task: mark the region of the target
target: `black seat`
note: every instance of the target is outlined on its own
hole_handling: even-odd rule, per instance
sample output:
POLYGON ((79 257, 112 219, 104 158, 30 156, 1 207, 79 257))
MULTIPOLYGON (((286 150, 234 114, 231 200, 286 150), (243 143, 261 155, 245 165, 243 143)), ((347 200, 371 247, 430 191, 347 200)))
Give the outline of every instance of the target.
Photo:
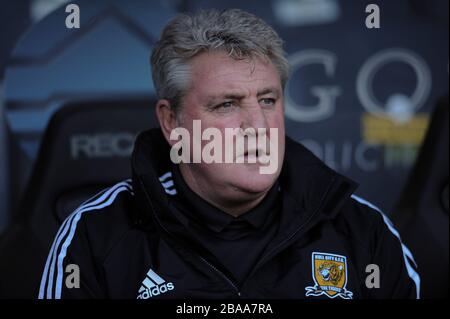
POLYGON ((402 236, 403 240, 412 251, 416 259, 421 277, 422 298, 448 298, 449 240, 449 133, 449 110, 448 97, 440 100, 434 112, 424 141, 400 199, 392 217, 402 236))
POLYGON ((0 241, 0 297, 17 298, 36 298, 41 274, 53 239, 62 221, 78 206, 84 201, 106 187, 131 177, 130 157, 136 135, 141 131, 158 126, 154 112, 153 101, 149 100, 133 100, 71 103, 61 108, 52 118, 42 139, 38 156, 18 214, 14 219, 10 228, 6 230, 0 241))

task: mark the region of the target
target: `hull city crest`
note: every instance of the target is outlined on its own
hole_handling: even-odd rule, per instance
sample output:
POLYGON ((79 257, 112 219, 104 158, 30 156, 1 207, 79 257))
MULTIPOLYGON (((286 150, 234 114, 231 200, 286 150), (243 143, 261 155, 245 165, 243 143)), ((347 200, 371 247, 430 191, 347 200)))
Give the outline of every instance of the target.
POLYGON ((324 295, 330 298, 334 298, 339 297, 345 299, 352 299, 353 293, 346 289, 347 281, 347 260, 345 256, 327 253, 313 252, 312 255, 312 277, 315 284, 314 286, 305 287, 307 297, 313 297, 324 295))

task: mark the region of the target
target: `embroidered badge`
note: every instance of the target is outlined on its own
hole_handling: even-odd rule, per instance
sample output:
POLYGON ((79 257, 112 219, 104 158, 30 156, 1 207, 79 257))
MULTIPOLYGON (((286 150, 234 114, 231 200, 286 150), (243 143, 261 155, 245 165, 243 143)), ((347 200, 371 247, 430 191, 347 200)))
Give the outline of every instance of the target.
POLYGON ((307 297, 325 295, 332 298, 340 297, 344 299, 352 299, 353 293, 346 289, 347 281, 347 261, 345 256, 327 253, 313 252, 312 255, 312 275, 315 285, 311 286, 305 287, 307 297))

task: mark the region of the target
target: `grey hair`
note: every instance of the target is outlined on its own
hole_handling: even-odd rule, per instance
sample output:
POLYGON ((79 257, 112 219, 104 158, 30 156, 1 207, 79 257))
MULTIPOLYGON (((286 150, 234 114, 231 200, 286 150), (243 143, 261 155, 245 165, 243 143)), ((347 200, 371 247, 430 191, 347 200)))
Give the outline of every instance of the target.
POLYGON ((253 60, 254 57, 260 57, 272 62, 278 71, 283 89, 288 78, 289 66, 283 50, 283 42, 276 32, 266 22, 254 15, 238 9, 230 9, 225 11, 209 10, 201 11, 195 14, 180 14, 167 24, 162 32, 160 40, 155 44, 151 57, 152 76, 158 99, 168 99, 176 109, 180 105, 181 99, 188 88, 190 76, 189 60, 199 53, 211 51, 221 51, 227 53, 232 58, 237 60, 248 59, 253 60))

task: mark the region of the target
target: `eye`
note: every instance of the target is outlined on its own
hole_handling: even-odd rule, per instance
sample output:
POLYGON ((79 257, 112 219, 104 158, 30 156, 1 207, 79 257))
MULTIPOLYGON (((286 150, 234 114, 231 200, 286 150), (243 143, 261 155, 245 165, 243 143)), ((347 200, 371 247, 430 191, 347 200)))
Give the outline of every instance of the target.
POLYGON ((272 98, 264 98, 260 100, 260 103, 264 106, 271 106, 275 105, 276 100, 272 98))
POLYGON ((233 102, 232 101, 229 101, 222 103, 220 106, 224 108, 228 108, 233 106, 233 102))
POLYGON ((229 109, 233 107, 234 105, 235 107, 235 105, 234 101, 228 101, 221 103, 214 107, 214 109, 219 110, 229 109))

